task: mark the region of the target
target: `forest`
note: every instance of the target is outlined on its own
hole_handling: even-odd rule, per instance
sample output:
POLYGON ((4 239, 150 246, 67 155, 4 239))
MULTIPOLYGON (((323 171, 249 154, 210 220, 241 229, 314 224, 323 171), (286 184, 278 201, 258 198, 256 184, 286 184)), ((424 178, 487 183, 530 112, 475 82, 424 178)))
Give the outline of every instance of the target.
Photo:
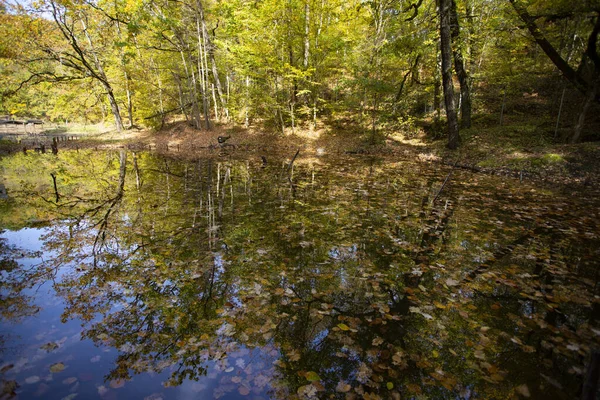
POLYGON ((600 0, 0 0, 0 400, 44 398, 48 400, 327 399, 493 399, 596 400, 600 391, 600 259, 600 0))
POLYGON ((569 1, 565 0, 358 0, 349 2, 334 0, 181 1, 99 0, 14 2, 3 0, 0 17, 3 34, 0 40, 0 113, 17 118, 41 118, 47 121, 92 123, 108 122, 118 131, 134 128, 163 128, 169 121, 184 120, 201 134, 219 124, 259 128, 284 135, 308 129, 367 134, 373 143, 394 132, 413 132, 420 129, 435 139, 444 139, 451 150, 460 144, 460 132, 473 126, 505 125, 517 121, 527 121, 551 141, 560 143, 598 140, 598 87, 600 62, 597 51, 600 5, 596 0, 569 1))

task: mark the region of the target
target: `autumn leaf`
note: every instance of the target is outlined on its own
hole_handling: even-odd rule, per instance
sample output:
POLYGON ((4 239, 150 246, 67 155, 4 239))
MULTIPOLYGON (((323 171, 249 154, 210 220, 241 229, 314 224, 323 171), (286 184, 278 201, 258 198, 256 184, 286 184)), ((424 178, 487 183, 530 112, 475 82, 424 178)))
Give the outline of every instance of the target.
POLYGON ((347 383, 344 381, 339 381, 336 387, 336 391, 341 393, 345 393, 351 390, 351 385, 347 383))
POLYGON ((34 384, 40 381, 40 377, 35 375, 33 376, 31 376, 25 379, 25 383, 28 384, 34 384))
POLYGON ((250 389, 244 386, 240 386, 238 389, 238 391, 241 395, 246 396, 250 393, 250 389))
POLYGON ((53 364, 52 364, 49 369, 51 373, 58 373, 62 371, 66 368, 64 364, 61 362, 53 364))
POLYGON ((523 396, 524 397, 528 398, 532 396, 531 395, 528 386, 525 384, 521 384, 523 385, 518 386, 515 388, 516 392, 523 396))
POLYGON ((445 282, 447 286, 451 287, 454 286, 458 285, 460 282, 451 278, 448 278, 445 282))
POLYGON ((110 381, 109 386, 114 389, 120 388, 124 386, 126 381, 123 379, 118 379, 110 381))
POLYGON ((58 348, 60 346, 56 343, 52 342, 49 342, 45 344, 41 346, 40 345, 40 349, 50 352, 58 348))
POLYGON ((341 323, 336 326, 342 330, 343 331, 347 331, 351 329, 346 325, 347 324, 341 323))
POLYGON ((394 384, 391 382, 387 382, 386 386, 388 390, 392 390, 394 388, 394 384))
POLYGON ((311 382, 320 381, 320 377, 319 376, 316 372, 312 371, 308 371, 305 376, 307 380, 311 382))

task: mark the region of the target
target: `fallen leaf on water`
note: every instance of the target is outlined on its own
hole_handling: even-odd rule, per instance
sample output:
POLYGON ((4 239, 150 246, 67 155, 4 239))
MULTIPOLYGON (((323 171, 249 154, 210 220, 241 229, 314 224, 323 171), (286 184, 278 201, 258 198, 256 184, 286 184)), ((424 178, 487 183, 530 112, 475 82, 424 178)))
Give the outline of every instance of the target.
POLYGON ((101 397, 105 395, 109 390, 109 389, 102 385, 97 388, 98 392, 98 393, 101 397))
POLYGON ((242 369, 244 369, 246 365, 244 359, 240 358, 238 358, 235 363, 236 366, 242 369))
POLYGON ((451 278, 448 278, 445 283, 446 283, 446 285, 450 287, 455 286, 459 284, 459 281, 455 280, 451 278))
POLYGON ((123 379, 118 379, 110 381, 109 386, 114 389, 120 388, 124 386, 126 381, 123 379))
MULTIPOLYGON (((10 380, 6 381, 2 380, 0 383, 0 395, 2 395, 6 394, 10 396, 14 395, 15 390, 19 387, 18 383, 14 380, 10 380)), ((1 397, 4 398, 4 396, 1 397)))
POLYGON ((40 381, 40 377, 38 376, 31 376, 25 379, 25 383, 30 384, 34 384, 40 381))
POLYGON ((5 364, 7 365, 3 365, 0 369, 0 373, 4 373, 13 368, 14 366, 14 364, 5 364))
POLYGON ((319 376, 316 372, 312 371, 308 371, 305 376, 307 380, 311 382, 320 381, 320 377, 319 376))
POLYGON ((69 385, 77 381, 77 378, 75 377, 70 377, 65 379, 61 382, 64 384, 69 385))
POLYGON ((90 360, 90 362, 95 363, 99 361, 100 361, 101 357, 102 356, 97 356, 99 355, 92 357, 90 360))
POLYGON ((162 400, 164 399, 164 395, 161 393, 154 393, 148 396, 144 397, 144 400, 162 400))
POLYGON ((317 394, 317 390, 316 387, 311 384, 309 385, 305 385, 298 388, 297 393, 304 398, 315 398, 317 394))
POLYGON ((40 349, 50 352, 58 348, 59 346, 59 345, 53 342, 49 342, 45 344, 41 346, 40 345, 40 349))
POLYGON ((76 393, 72 393, 74 394, 71 394, 62 398, 61 400, 72 400, 79 395, 76 393))
POLYGON ((528 386, 525 384, 518 386, 515 388, 516 392, 520 394, 524 397, 528 398, 531 396, 530 393, 528 386))
POLYGON ((344 381, 340 381, 337 385, 336 387, 336 391, 338 392, 345 393, 349 391, 350 391, 351 387, 352 386, 344 381))
POLYGON ((441 309, 445 309, 447 307, 441 303, 437 301, 434 301, 433 303, 437 308, 441 309))
POLYGON ((394 384, 391 382, 387 382, 386 386, 388 390, 392 390, 394 388, 394 384))
POLYGON ((351 329, 345 324, 341 323, 336 326, 342 330, 343 331, 347 331, 351 329))
POLYGON ((58 373, 64 370, 65 369, 65 365, 61 362, 53 364, 52 364, 49 369, 51 373, 58 373))
POLYGON ((245 396, 249 394, 251 390, 244 386, 242 386, 238 388, 238 392, 242 395, 245 396))

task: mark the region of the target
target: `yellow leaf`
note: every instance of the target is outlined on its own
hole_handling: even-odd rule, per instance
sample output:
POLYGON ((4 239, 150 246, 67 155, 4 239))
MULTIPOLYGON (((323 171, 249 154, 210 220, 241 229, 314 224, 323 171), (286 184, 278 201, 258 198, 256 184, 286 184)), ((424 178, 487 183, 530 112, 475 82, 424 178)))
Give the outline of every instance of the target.
POLYGON ((337 325, 342 331, 347 331, 351 329, 345 324, 341 323, 337 325))
POLYGON ((311 382, 320 381, 320 377, 319 376, 316 372, 312 371, 308 371, 305 376, 307 380, 311 382))

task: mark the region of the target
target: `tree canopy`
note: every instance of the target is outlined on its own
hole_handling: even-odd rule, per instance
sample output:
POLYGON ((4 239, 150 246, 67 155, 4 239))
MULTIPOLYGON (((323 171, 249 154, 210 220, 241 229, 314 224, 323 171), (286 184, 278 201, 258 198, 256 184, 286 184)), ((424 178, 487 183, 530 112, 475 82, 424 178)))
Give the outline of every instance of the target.
MULTIPOLYGON (((118 128, 137 126, 158 127, 176 113, 198 129, 210 129, 216 120, 248 125, 256 123, 281 132, 349 120, 372 132, 373 140, 383 131, 400 128, 413 118, 441 118, 455 105, 465 129, 471 125, 471 106, 475 117, 498 108, 499 98, 508 93, 559 92, 558 77, 564 77, 570 89, 580 92, 577 102, 588 104, 600 99, 597 89, 600 61, 596 48, 600 24, 600 5, 595 1, 581 1, 574 6, 568 1, 504 0, 408 0, 283 0, 245 1, 184 0, 179 2, 127 0, 43 0, 27 6, 8 3, 0 10, 0 24, 5 35, 0 39, 0 74, 4 83, 0 96, 0 113, 95 122, 112 119, 118 128), (446 75, 443 92, 457 86, 456 95, 442 102, 442 77, 446 75), (446 27, 449 33, 447 43, 443 40, 446 27)), ((579 141, 581 132, 572 135, 570 140, 579 141)), ((449 124, 454 119, 449 111, 449 124)))

